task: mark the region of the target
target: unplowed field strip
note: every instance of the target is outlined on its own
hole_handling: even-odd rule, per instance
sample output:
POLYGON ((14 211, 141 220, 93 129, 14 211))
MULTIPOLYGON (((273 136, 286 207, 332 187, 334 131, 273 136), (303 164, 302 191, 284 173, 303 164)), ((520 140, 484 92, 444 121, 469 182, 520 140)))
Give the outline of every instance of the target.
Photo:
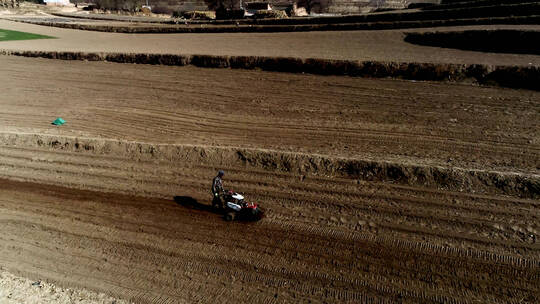
MULTIPOLYGON (((31 51, 117 52, 124 53, 179 54, 192 54, 227 56, 257 56, 359 60, 394 62, 426 62, 437 63, 536 66, 540 66, 540 56, 536 55, 486 53, 421 46, 408 43, 403 40, 406 31, 422 32, 427 31, 458 31, 466 29, 504 29, 539 30, 539 25, 498 25, 443 27, 402 30, 306 32, 274 33, 164 34, 124 34, 65 29, 4 20, 0 20, 0 28, 51 36, 58 38, 38 41, 12 41, 1 43, 0 49, 31 51)), ((39 16, 34 20, 51 18, 39 16)), ((6 18, 15 18, 12 15, 6 18)))
POLYGON ((467 168, 538 173, 540 154, 539 122, 540 92, 435 83, 284 74, 266 72, 117 64, 98 62, 70 62, 1 56, 0 61, 0 130, 17 131, 113 138, 146 142, 244 147, 368 159, 372 159, 467 168), (50 122, 59 115, 69 122, 60 128, 51 127, 50 122))

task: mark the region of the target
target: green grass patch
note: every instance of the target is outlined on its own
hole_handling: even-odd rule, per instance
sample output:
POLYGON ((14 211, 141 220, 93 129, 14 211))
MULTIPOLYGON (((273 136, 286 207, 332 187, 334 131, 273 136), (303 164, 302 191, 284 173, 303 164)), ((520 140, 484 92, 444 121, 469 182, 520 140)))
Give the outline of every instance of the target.
POLYGON ((15 31, 0 29, 0 41, 19 40, 41 39, 45 39, 54 38, 54 37, 30 33, 15 31))

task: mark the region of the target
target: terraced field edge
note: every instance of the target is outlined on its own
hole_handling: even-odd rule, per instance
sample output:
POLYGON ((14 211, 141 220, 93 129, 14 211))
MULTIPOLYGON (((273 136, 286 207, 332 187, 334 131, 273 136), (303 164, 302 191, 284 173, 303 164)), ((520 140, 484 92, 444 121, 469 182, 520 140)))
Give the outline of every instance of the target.
POLYGON ((540 55, 540 49, 537 44, 530 42, 535 41, 540 41, 540 31, 524 30, 514 30, 467 30, 461 31, 439 32, 406 33, 405 42, 421 45, 477 51, 518 54, 527 54, 540 55))
POLYGON ((540 176, 533 174, 488 171, 453 167, 431 166, 416 164, 334 157, 323 155, 308 154, 271 150, 224 147, 148 143, 99 138, 87 138, 26 133, 0 133, 0 146, 6 146, 48 150, 59 150, 75 153, 86 153, 94 155, 106 155, 140 161, 157 161, 170 163, 197 164, 218 167, 248 167, 266 170, 273 172, 288 172, 298 174, 321 175, 371 181, 390 181, 403 184, 456 191, 507 194, 521 197, 536 198, 540 197, 540 176))
POLYGON ((496 85, 507 87, 540 90, 540 67, 534 66, 495 66, 476 64, 455 64, 433 63, 362 61, 307 58, 247 56, 184 55, 166 54, 128 53, 76 52, 34 51, 0 50, 0 55, 7 55, 67 60, 107 61, 111 62, 179 66, 191 65, 208 68, 261 69, 267 71, 298 73, 307 73, 325 75, 344 75, 356 77, 372 77, 379 78, 388 77, 415 80, 444 81, 457 81, 472 80, 481 84, 496 85))
MULTIPOLYGON (((133 26, 90 24, 71 22, 43 21, 3 17, 3 19, 13 21, 45 26, 92 31, 105 32, 128 33, 246 33, 259 32, 263 33, 274 32, 295 32, 318 31, 344 31, 367 30, 381 30, 434 27, 478 25, 497 25, 501 24, 516 25, 531 24, 535 25, 540 23, 540 15, 533 15, 529 16, 518 16, 490 17, 459 19, 435 20, 410 20, 345 23, 340 23, 302 24, 279 24, 267 23, 273 19, 265 19, 261 20, 256 24, 245 23, 244 21, 238 21, 238 25, 234 22, 206 23, 199 21, 190 21, 190 24, 199 26, 188 26, 173 24, 162 24, 156 27, 156 23, 150 23, 146 25, 133 26)), ((277 19, 280 20, 291 20, 289 19, 277 19)), ((73 17, 61 16, 71 18, 73 17)))

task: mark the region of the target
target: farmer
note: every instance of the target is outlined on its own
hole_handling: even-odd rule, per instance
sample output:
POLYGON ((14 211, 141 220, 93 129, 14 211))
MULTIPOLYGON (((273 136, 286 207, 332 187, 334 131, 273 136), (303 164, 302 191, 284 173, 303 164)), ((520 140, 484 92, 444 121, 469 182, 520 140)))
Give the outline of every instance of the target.
POLYGON ((223 203, 221 197, 221 196, 224 192, 222 179, 224 175, 224 171, 223 170, 219 170, 217 176, 213 178, 212 187, 213 201, 212 205, 218 205, 222 210, 223 206, 223 203))

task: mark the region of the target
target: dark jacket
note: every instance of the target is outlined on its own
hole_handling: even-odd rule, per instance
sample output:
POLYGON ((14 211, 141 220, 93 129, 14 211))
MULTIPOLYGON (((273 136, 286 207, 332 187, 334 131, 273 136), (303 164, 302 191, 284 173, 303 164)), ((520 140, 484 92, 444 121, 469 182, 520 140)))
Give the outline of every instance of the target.
POLYGON ((219 194, 220 194, 223 192, 224 192, 223 186, 223 182, 220 176, 216 176, 213 180, 212 185, 212 192, 214 195, 219 194))

